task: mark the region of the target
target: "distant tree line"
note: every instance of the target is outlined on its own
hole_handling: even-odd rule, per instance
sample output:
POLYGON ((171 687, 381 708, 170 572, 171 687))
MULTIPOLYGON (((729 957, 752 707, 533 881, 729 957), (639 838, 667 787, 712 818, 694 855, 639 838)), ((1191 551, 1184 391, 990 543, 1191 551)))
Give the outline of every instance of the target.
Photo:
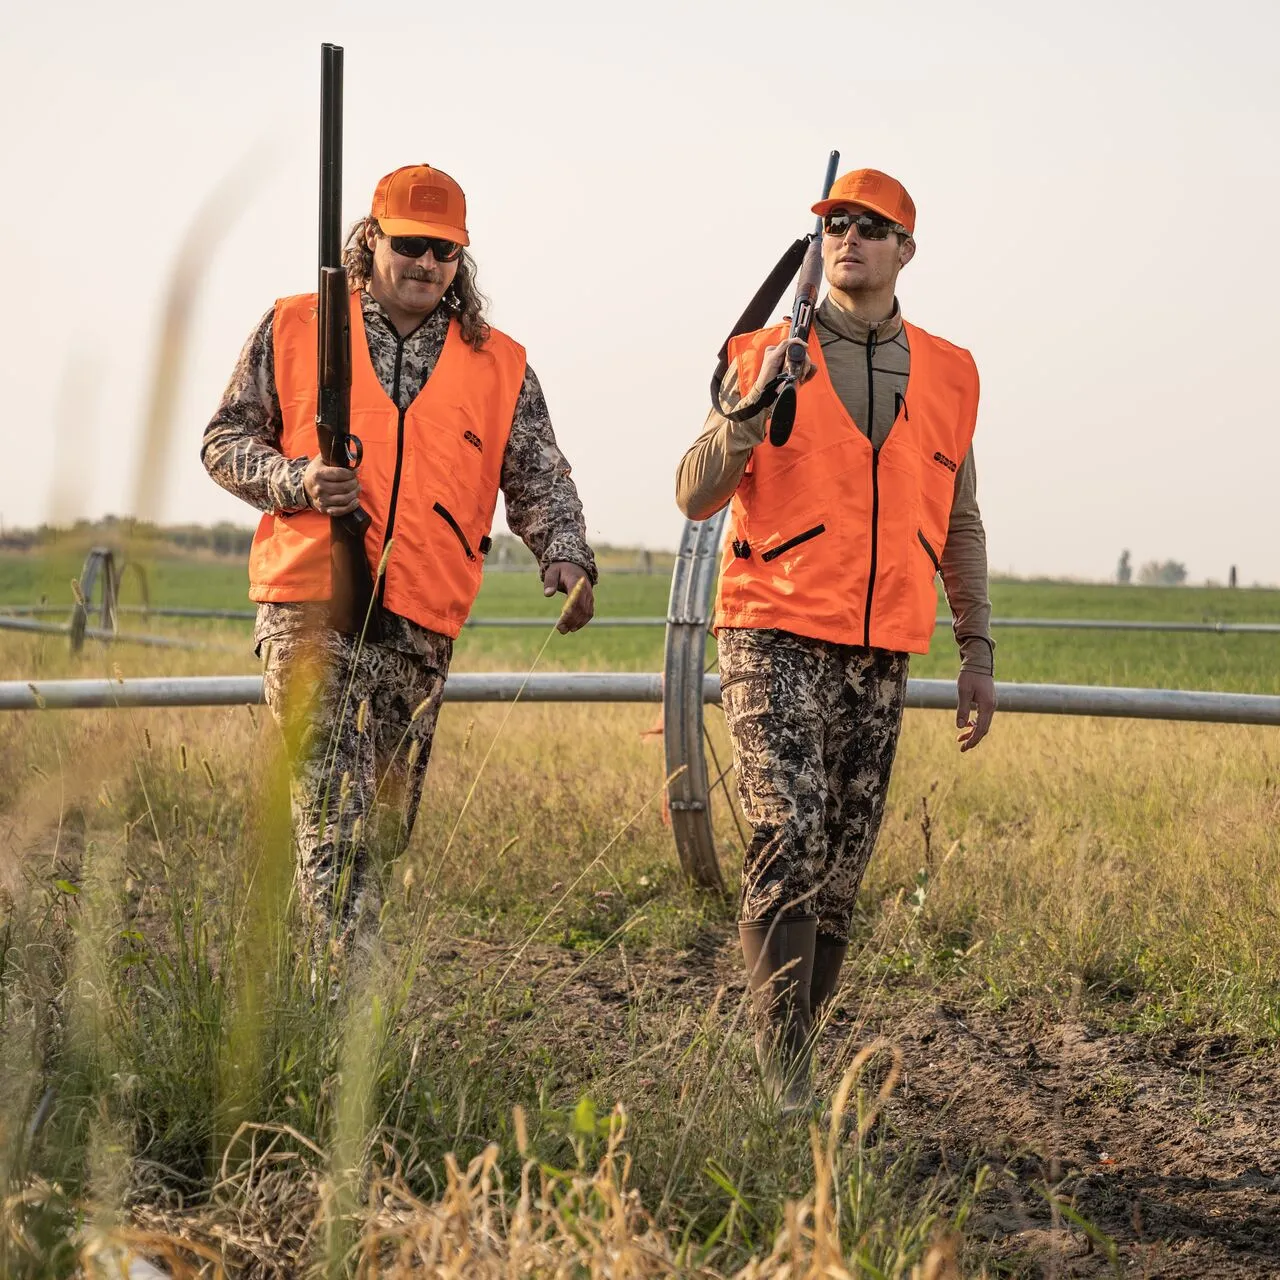
POLYGON ((170 547, 188 552, 206 551, 216 555, 242 557, 247 555, 253 539, 254 530, 224 521, 210 526, 191 524, 169 526, 109 515, 97 520, 80 519, 68 526, 41 525, 31 529, 6 529, 0 536, 0 550, 27 550, 55 546, 62 542, 72 542, 78 545, 98 541, 113 543, 123 540, 170 547))
MULTIPOLYGON (((53 547, 63 543, 86 547, 99 542, 114 547, 124 542, 145 544, 150 554, 167 550, 198 554, 202 552, 235 558, 247 558, 255 530, 224 521, 210 526, 194 524, 168 525, 110 515, 94 521, 82 519, 64 527, 45 524, 30 529, 14 528, 0 531, 0 550, 23 551, 53 547)), ((631 571, 670 573, 672 553, 596 543, 594 549, 600 566, 631 571)), ((520 540, 507 533, 495 534, 487 562, 493 567, 534 570, 536 564, 532 555, 520 540)))
MULTIPOLYGON (((1180 562, 1172 560, 1145 562, 1137 571, 1137 582, 1143 585, 1177 586, 1185 583, 1188 576, 1186 566, 1180 562)), ((1117 582, 1122 585, 1129 584, 1133 579, 1133 571, 1130 551, 1126 549, 1122 553, 1117 566, 1116 577, 1117 582)))

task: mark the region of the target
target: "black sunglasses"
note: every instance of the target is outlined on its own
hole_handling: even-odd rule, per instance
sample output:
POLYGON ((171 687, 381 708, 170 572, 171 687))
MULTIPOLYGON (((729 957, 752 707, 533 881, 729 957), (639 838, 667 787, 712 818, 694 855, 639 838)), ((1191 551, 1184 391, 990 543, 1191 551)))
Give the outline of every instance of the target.
POLYGON ((399 255, 415 259, 420 258, 430 251, 437 262, 445 263, 453 261, 461 255, 463 248, 461 244, 442 238, 416 235, 414 236, 390 236, 389 240, 391 249, 399 255))
POLYGON ((902 225, 878 215, 864 211, 854 214, 844 211, 834 211, 823 216, 824 234, 842 238, 846 235, 851 227, 855 228, 860 239, 872 241, 881 241, 887 238, 891 233, 908 234, 902 225))

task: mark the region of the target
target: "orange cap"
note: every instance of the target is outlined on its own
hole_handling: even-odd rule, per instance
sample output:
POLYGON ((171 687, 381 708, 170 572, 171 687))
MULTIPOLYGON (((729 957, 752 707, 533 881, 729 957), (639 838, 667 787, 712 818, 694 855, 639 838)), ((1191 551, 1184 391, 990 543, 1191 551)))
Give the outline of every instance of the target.
POLYGON ((840 176, 833 184, 828 198, 815 204, 811 211, 822 216, 840 206, 851 205, 865 208, 905 227, 909 235, 914 232, 916 212, 914 202, 900 182, 881 171, 870 169, 858 169, 840 176))
POLYGON ((370 214, 376 219, 383 233, 389 236, 423 235, 443 238, 467 246, 469 242, 466 226, 466 201, 461 187, 446 173, 424 164, 402 167, 383 177, 376 186, 370 214))

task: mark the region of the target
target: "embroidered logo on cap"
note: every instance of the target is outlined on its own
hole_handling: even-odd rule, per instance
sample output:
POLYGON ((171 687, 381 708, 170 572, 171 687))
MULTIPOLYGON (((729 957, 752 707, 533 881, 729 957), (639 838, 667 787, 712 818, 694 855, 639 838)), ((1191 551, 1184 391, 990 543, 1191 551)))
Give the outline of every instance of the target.
POLYGON ((448 193, 444 188, 422 184, 411 185, 409 192, 409 208, 416 212, 444 212, 448 207, 448 193))

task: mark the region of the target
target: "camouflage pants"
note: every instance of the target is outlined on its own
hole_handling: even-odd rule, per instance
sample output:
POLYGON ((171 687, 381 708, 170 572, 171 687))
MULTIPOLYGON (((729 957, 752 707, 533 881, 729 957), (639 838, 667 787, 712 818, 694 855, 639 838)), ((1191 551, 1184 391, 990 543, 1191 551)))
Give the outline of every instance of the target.
POLYGON ((381 907, 379 876, 372 864, 374 851, 394 857, 407 844, 416 816, 447 674, 418 656, 367 643, 357 653, 355 641, 326 628, 275 637, 265 645, 264 685, 267 703, 285 736, 290 756, 292 820, 296 850, 296 883, 316 958, 341 954, 356 945, 367 951, 381 907))
POLYGON ((741 804, 754 833, 744 861, 740 918, 744 921, 768 920, 782 909, 789 914, 817 914, 820 936, 846 941, 856 895, 878 835, 901 725, 908 669, 908 654, 833 644, 772 630, 725 629, 718 638, 723 708, 732 741, 741 804))

